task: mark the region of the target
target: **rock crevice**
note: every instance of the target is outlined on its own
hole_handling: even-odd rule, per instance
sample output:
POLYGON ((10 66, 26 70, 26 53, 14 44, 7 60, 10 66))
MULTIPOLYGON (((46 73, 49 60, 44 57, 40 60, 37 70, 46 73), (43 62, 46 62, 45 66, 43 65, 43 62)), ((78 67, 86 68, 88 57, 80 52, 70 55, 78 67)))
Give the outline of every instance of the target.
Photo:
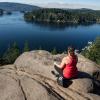
POLYGON ((18 81, 19 85, 19 87, 20 87, 23 94, 25 100, 27 100, 27 98, 24 90, 21 84, 20 78, 18 81))

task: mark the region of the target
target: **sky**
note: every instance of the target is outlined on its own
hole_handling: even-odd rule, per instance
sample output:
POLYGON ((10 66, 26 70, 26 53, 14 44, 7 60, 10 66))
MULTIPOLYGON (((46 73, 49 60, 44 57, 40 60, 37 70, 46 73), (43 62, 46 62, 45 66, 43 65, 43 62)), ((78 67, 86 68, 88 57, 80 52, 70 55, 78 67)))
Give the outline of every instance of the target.
POLYGON ((99 9, 100 11, 100 0, 0 0, 0 2, 12 2, 23 3, 28 4, 35 5, 43 7, 50 7, 53 8, 51 7, 59 8, 57 7, 63 8, 61 7, 66 8, 86 8, 97 9, 98 10, 99 9))

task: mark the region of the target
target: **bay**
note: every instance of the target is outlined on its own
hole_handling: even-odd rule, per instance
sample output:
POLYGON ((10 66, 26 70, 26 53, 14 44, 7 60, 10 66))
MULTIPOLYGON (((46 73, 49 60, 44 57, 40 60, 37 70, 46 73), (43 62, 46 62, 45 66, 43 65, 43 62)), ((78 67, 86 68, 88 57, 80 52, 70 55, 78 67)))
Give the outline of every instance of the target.
POLYGON ((76 25, 56 25, 52 24, 38 23, 29 23, 24 20, 24 14, 20 12, 12 12, 12 14, 10 15, 6 15, 0 16, 0 53, 3 53, 12 43, 16 41, 19 47, 22 49, 24 46, 25 41, 28 41, 29 45, 31 49, 31 50, 38 49, 41 47, 42 47, 42 49, 50 51, 54 48, 56 48, 58 52, 62 52, 66 50, 68 46, 73 45, 75 48, 76 49, 80 50, 86 46, 89 41, 94 41, 97 36, 100 36, 100 24, 76 25))

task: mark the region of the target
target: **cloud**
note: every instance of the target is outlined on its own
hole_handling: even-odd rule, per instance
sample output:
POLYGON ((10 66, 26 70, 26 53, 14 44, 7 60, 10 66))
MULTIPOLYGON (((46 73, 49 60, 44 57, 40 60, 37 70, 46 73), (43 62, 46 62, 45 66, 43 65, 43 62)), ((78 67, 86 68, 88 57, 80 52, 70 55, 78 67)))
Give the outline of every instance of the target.
POLYGON ((42 7, 49 8, 73 8, 71 9, 83 8, 96 9, 94 10, 100 9, 100 7, 95 5, 90 5, 86 4, 88 5, 84 4, 76 4, 62 3, 49 3, 47 4, 43 4, 39 5, 42 7))
POLYGON ((68 3, 68 1, 71 2, 72 0, 69 1, 69 0, 0 0, 0 2, 15 2, 28 4, 35 5, 42 7, 51 8, 74 8, 72 9, 81 8, 88 8, 97 10, 98 8, 100 11, 100 6, 99 5, 100 1, 99 3, 94 3, 93 5, 93 1, 90 3, 86 3, 85 1, 87 0, 84 0, 84 3, 80 2, 82 3, 78 4, 78 1, 81 1, 79 0, 75 3, 77 4, 74 3, 76 2, 68 3))

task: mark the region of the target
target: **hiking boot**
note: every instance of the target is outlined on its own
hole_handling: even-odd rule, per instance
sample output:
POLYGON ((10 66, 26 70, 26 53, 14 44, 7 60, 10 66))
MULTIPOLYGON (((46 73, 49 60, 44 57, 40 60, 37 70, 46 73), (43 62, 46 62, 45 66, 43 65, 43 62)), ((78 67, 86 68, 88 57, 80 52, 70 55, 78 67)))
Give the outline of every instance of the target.
POLYGON ((59 74, 54 71, 51 71, 51 72, 55 77, 59 77, 59 74))

